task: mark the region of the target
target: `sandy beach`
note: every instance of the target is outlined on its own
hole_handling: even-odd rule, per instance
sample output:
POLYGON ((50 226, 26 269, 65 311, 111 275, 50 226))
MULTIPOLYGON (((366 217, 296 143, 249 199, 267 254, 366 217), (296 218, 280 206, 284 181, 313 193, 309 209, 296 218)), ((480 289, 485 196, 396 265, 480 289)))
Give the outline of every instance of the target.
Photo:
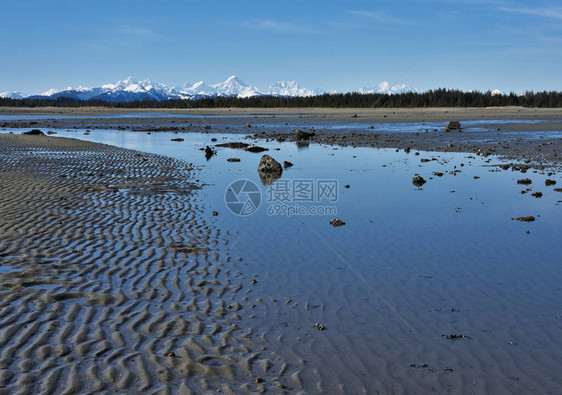
POLYGON ((0 116, 9 116, 0 122, 0 128, 28 129, 33 128, 84 130, 95 129, 120 130, 143 132, 171 131, 178 133, 200 132, 213 133, 242 134, 255 139, 275 139, 281 141, 296 141, 295 128, 315 132, 311 142, 341 146, 407 149, 444 152, 466 152, 478 155, 495 155, 514 161, 523 161, 539 168, 560 163, 559 153, 562 148, 562 137, 550 137, 549 133, 562 131, 562 109, 508 108, 443 108, 421 109, 242 109, 148 110, 144 111, 98 108, 28 108, 24 109, 0 108, 0 116), (463 121, 478 122, 478 127, 463 127, 463 132, 443 133, 444 124, 451 121, 463 121), (396 133, 396 125, 420 124, 419 129, 410 133, 396 133), (544 132, 539 139, 524 132, 544 132), (174 117, 156 116, 156 112, 174 117), (40 116, 31 121, 28 116, 40 116), (333 124, 340 126, 333 130, 333 124))
POLYGON ((232 115, 253 117, 256 115, 291 116, 297 115, 321 117, 330 120, 345 120, 356 117, 368 122, 416 122, 445 121, 479 119, 562 119, 562 109, 556 108, 493 107, 487 108, 414 108, 410 109, 398 108, 381 109, 377 108, 366 109, 302 108, 236 108, 214 109, 137 109, 93 107, 70 108, 52 107, 22 108, 0 107, 0 114, 25 115, 37 114, 48 115, 96 116, 103 114, 126 114, 161 113, 209 116, 207 115, 226 116, 232 115))
MULTIPOLYGON (((239 118, 161 117, 151 113, 144 117, 105 117, 68 111, 68 118, 53 118, 54 112, 32 119, 26 110, 0 124, 8 130, 0 134, 0 391, 28 393, 350 393, 472 393, 555 392, 560 389, 559 266, 555 262, 560 250, 556 231, 560 202, 559 152, 562 140, 548 135, 559 130, 556 110, 540 124, 521 122, 500 123, 501 118, 460 132, 427 131, 416 114, 406 115, 417 122, 411 132, 380 131, 391 124, 382 122, 374 132, 348 112, 337 112, 338 119, 324 123, 316 117, 256 118, 248 113, 239 118), (284 171, 283 178, 338 178, 342 186, 337 214, 348 224, 336 230, 325 216, 278 218, 263 214, 244 219, 229 215, 224 203, 224 184, 241 177, 255 177, 260 154, 217 146, 220 141, 239 141, 266 146, 278 160, 287 159, 296 165, 284 171), (51 136, 30 136, 18 134, 33 128, 57 131, 51 136), (136 149, 124 149, 98 142, 136 141, 136 149), (296 144, 295 127, 316 134, 296 144), (412 177, 420 173, 428 182, 422 189, 412 185, 412 177), (208 144, 219 152, 208 161, 201 150, 208 144), (535 214, 536 222, 520 223, 512 218, 535 214), (232 156, 240 157, 240 163, 226 162, 232 156), (329 126, 346 121, 340 130, 329 126), (529 138, 528 127, 539 129, 529 138), (146 152, 151 148, 168 156, 146 152), (79 138, 98 138, 94 143, 79 138)), ((502 119, 518 119, 511 112, 502 119)))
POLYGON ((253 337, 243 312, 253 285, 237 268, 241 263, 231 261, 225 244, 229 237, 207 222, 195 193, 202 185, 194 180, 196 170, 188 164, 169 158, 69 139, 2 134, 0 138, 0 254, 3 269, 0 273, 0 387, 2 392, 33 393, 131 393, 148 392, 171 393, 232 392, 245 388, 248 392, 281 386, 283 373, 290 376, 291 371, 278 356, 274 359, 257 337, 253 337), (255 377, 266 376, 259 364, 265 364, 280 374, 277 379, 263 384, 255 377))

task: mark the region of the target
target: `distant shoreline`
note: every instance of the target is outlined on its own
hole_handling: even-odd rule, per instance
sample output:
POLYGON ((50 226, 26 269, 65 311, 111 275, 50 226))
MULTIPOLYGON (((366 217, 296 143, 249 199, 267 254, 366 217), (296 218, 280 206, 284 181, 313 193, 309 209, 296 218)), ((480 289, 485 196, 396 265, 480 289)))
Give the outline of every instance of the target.
POLYGON ((461 108, 457 107, 447 108, 387 108, 383 109, 347 108, 343 109, 325 108, 259 108, 183 109, 156 108, 144 109, 132 109, 101 107, 46 107, 26 108, 0 107, 0 115, 54 115, 77 116, 98 116, 104 114, 161 113, 209 116, 207 115, 220 116, 242 116, 269 115, 277 117, 300 115, 304 116, 317 117, 328 120, 339 120, 369 122, 444 122, 455 120, 461 121, 472 120, 512 119, 523 120, 546 119, 550 120, 557 119, 562 120, 562 108, 491 107, 477 108, 461 108))

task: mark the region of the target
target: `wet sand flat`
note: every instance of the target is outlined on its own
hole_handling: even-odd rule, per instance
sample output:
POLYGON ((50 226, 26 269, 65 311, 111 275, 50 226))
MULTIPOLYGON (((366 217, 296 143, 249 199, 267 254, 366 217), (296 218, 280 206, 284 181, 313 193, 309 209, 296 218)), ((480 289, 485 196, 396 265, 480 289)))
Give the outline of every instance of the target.
POLYGON ((46 107, 34 108, 22 108, 0 107, 0 115, 39 115, 98 116, 102 114, 139 114, 162 113, 198 116, 246 116, 252 119, 255 115, 290 116, 319 116, 329 120, 346 120, 357 115, 357 118, 370 122, 420 122, 482 119, 562 119, 562 109, 552 108, 495 107, 485 108, 414 108, 410 109, 398 108, 381 109, 377 108, 340 109, 326 108, 274 108, 268 109, 258 108, 192 109, 168 109, 164 108, 146 109, 120 109, 97 107, 71 108, 46 107))
MULTIPOLYGON (((557 227, 561 194, 555 191, 562 181, 555 169, 533 170, 522 152, 517 165, 500 161, 493 152, 444 153, 359 147, 363 138, 392 146, 397 133, 364 135, 346 130, 319 129, 312 120, 307 129, 319 132, 308 141, 295 144, 294 119, 276 120, 273 128, 255 118, 247 128, 244 119, 223 118, 206 129, 201 118, 192 130, 152 132, 94 129, 88 133, 75 117, 76 129, 56 129, 57 137, 38 137, 1 134, 0 157, 6 207, 0 247, 5 319, 0 320, 3 388, 59 392, 118 391, 204 392, 411 393, 451 392, 458 393, 560 392, 560 299, 557 227), (220 142, 242 141, 266 147, 274 158, 294 162, 281 179, 337 178, 342 186, 337 214, 347 225, 334 229, 326 216, 280 218, 266 215, 265 210, 245 219, 228 214, 223 191, 235 178, 246 177, 260 182, 255 170, 262 155, 218 146, 220 142), (33 331, 51 325, 39 344, 25 326, 37 322, 33 331), (537 220, 529 224, 513 221, 513 216, 535 215, 537 220), (416 173, 428 180, 422 189, 411 184, 416 173), (218 152, 208 161, 201 150, 209 144, 218 152), (93 144, 57 136, 73 136, 97 142, 93 144), (517 183, 524 176, 533 180, 525 187, 517 183), (530 195, 537 190, 545 194, 540 200, 530 195), (241 163, 226 162, 235 155, 241 163), (98 142, 134 149, 119 149, 98 142)), ((426 133, 412 129, 397 140, 401 144, 415 137, 427 140, 427 147, 442 145, 437 139, 465 139, 489 132, 426 133)), ((554 145, 528 138, 517 142, 542 149, 554 145)))
POLYGON ((203 186, 195 181, 196 169, 188 163, 160 156, 70 139, 2 134, 0 142, 0 391, 23 393, 66 393, 118 392, 199 393, 206 391, 257 391, 264 388, 280 388, 285 376, 290 378, 291 370, 280 357, 273 357, 247 324, 242 311, 252 286, 231 260, 226 247, 228 236, 204 220, 196 192, 203 186), (277 379, 264 384, 257 380, 261 365, 252 361, 262 361, 277 379))
POLYGON ((295 129, 313 131, 315 135, 311 142, 341 146, 410 149, 446 152, 468 152, 480 155, 496 155, 512 160, 527 161, 537 167, 560 162, 559 152, 562 148, 562 109, 508 108, 439 108, 417 109, 327 109, 323 108, 303 109, 195 109, 180 110, 152 109, 143 111, 126 109, 89 108, 44 108, 22 109, 0 108, 0 129, 28 129, 32 128, 82 130, 97 129, 145 132, 163 132, 186 133, 192 132, 242 134, 257 138, 267 138, 282 141, 296 141, 295 129), (462 132, 443 133, 444 126, 451 121, 461 121, 463 126, 462 132))

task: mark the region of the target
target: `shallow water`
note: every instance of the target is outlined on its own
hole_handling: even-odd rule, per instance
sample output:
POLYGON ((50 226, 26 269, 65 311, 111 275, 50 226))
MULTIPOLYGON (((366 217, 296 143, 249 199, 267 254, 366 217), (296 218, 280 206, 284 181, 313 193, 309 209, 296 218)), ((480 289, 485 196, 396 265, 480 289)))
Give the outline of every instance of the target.
POLYGON ((222 229, 227 229, 234 235, 230 242, 231 254, 245 257, 245 273, 255 278, 254 295, 259 295, 264 304, 252 316, 254 333, 265 333, 281 355, 293 354, 303 361, 298 379, 308 391, 343 392, 431 392, 560 392, 562 388, 562 276, 560 233, 562 193, 552 190, 562 186, 562 177, 531 172, 497 171, 497 159, 472 158, 470 154, 421 152, 419 156, 393 150, 350 148, 257 141, 278 161, 288 160, 295 165, 283 172, 282 181, 331 180, 338 181, 337 201, 308 203, 291 201, 287 205, 336 207, 337 215, 268 215, 268 186, 262 184, 256 170, 262 155, 234 149, 217 148, 218 154, 207 161, 200 148, 225 141, 241 141, 242 135, 151 133, 94 130, 90 133, 58 131, 58 136, 71 137, 175 157, 204 167, 200 175, 207 186, 198 192, 205 203, 205 212, 222 229), (230 183, 245 178, 259 186, 263 202, 255 214, 243 217, 231 214, 223 199, 230 183), (428 181, 421 189, 414 186, 410 180, 418 173, 428 181), (529 224, 511 218, 533 215, 538 220, 529 224), (529 187, 517 184, 516 180, 527 176, 534 181, 529 187), (345 226, 334 228, 328 222, 335 217, 345 221, 345 226), (444 339, 442 335, 465 335, 461 340, 444 339), (557 186, 545 187, 545 179, 557 180, 557 186), (541 199, 530 196, 535 190, 544 193, 541 199), (312 326, 317 322, 326 326, 322 332, 312 326), (225 161, 231 157, 241 158, 240 164, 225 161), (420 158, 437 159, 422 164, 420 158), (169 141, 181 135, 183 142, 169 141), (433 176, 433 172, 443 172, 443 177, 433 176), (531 188, 525 195, 518 192, 531 188))

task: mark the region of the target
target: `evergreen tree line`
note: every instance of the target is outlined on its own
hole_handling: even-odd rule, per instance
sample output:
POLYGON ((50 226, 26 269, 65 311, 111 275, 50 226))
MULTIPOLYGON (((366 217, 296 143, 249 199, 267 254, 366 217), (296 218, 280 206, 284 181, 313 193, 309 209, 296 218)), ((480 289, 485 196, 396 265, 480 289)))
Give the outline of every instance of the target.
POLYGON ((20 99, 0 98, 0 106, 9 107, 81 107, 92 106, 96 107, 148 109, 153 108, 242 108, 322 107, 327 108, 413 108, 436 107, 469 107, 514 106, 548 108, 562 108, 562 92, 551 91, 535 92, 527 92, 522 95, 511 94, 507 95, 494 95, 490 92, 465 92, 458 90, 437 89, 420 93, 380 94, 345 93, 331 94, 326 94, 308 97, 285 97, 263 96, 247 98, 225 97, 205 98, 189 100, 181 100, 173 99, 165 101, 149 100, 126 102, 109 102, 98 100, 91 100, 85 101, 69 98, 45 99, 20 99))

